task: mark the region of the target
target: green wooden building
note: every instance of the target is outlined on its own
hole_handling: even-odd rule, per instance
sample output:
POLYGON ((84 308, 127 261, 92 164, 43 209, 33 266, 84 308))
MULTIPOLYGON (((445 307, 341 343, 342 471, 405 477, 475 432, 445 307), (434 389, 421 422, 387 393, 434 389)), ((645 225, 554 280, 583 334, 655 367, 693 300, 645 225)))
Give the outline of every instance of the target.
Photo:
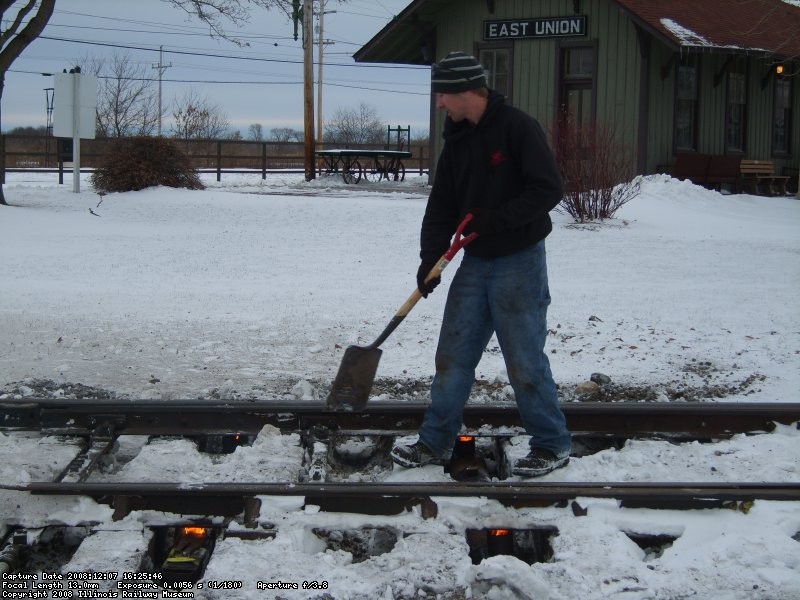
MULTIPOLYGON (((560 114, 568 111, 578 123, 600 123, 613 129, 618 139, 634 153, 637 173, 653 173, 674 162, 677 153, 736 154, 743 158, 773 160, 776 173, 796 174, 800 156, 800 2, 796 0, 414 0, 353 56, 359 62, 429 65, 453 50, 472 52, 487 70, 491 86, 506 95, 508 101, 533 115, 551 132, 560 114)), ((431 102, 431 156, 434 161, 440 150, 443 114, 438 114, 431 102)))

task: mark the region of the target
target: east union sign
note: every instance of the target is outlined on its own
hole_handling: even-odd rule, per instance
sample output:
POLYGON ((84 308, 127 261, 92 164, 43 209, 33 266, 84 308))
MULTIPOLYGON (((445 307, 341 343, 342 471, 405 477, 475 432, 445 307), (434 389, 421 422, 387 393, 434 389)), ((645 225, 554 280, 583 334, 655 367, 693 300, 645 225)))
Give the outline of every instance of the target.
POLYGON ((484 21, 484 40, 532 38, 539 38, 573 36, 585 36, 587 32, 585 15, 580 16, 509 20, 491 21, 484 21))

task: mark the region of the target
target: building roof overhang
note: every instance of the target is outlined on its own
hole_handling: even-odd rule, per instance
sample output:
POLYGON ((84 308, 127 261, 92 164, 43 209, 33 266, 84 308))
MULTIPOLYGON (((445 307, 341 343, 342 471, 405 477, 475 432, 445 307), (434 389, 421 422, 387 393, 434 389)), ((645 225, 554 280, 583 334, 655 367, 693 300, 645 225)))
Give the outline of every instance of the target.
MULTIPOLYGON (((608 0, 622 9, 637 26, 677 52, 703 52, 761 55, 781 59, 800 59, 800 3, 795 0, 608 0)), ((436 60, 433 55, 435 27, 442 10, 451 4, 452 0, 414 0, 379 32, 353 55, 356 62, 426 65, 436 60)))
POLYGON ((677 52, 699 52, 760 55, 781 59, 800 58, 800 3, 791 3, 781 0, 706 0, 702 2, 695 0, 613 0, 629 17, 634 23, 677 52))
POLYGON ((442 8, 448 4, 451 0, 414 0, 353 55, 356 62, 409 64, 414 65, 429 65, 435 61, 434 50, 434 36, 436 19, 442 8))

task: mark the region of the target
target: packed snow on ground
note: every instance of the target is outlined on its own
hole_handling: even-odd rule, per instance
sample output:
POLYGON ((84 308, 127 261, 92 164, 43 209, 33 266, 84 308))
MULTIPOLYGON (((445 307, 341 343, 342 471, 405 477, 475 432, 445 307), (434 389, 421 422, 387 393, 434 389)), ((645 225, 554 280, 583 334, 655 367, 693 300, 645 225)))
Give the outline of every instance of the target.
MULTIPOLYGON (((203 191, 156 189, 99 197, 85 180, 78 195, 51 175, 8 174, 5 195, 13 206, 0 209, 3 301, 0 305, 0 402, 19 402, 48 388, 50 396, 69 396, 79 383, 123 398, 323 401, 347 345, 371 343, 415 286, 420 222, 428 190, 423 178, 409 177, 403 184, 346 186, 332 177, 304 183, 301 175, 226 175, 203 191)), ((579 498, 585 516, 575 516, 572 507, 512 509, 490 500, 437 498, 438 516, 425 519, 419 507, 391 517, 324 512, 298 498, 262 497, 260 524, 276 529, 275 539, 252 541, 229 537, 218 542, 204 580, 243 582, 241 590, 194 589, 197 598, 576 598, 768 600, 795 600, 800 583, 800 502, 759 502, 733 510, 659 511, 621 507, 617 501, 579 498), (475 565, 469 560, 465 529, 538 526, 557 527, 551 560, 530 565, 512 556, 495 556, 475 565), (366 559, 328 544, 313 531, 361 528, 401 532, 395 541, 366 559), (644 551, 630 537, 667 534, 674 542, 644 551), (325 583, 327 589, 302 590, 303 581, 325 583)), ((640 195, 603 224, 578 225, 559 212, 547 243, 551 295, 548 352, 564 401, 580 399, 574 387, 598 371, 608 376, 617 390, 641 393, 652 401, 796 402, 800 378, 800 322, 796 299, 800 283, 800 199, 718 194, 662 175, 646 179, 640 195)), ((701 444, 632 440, 622 447, 573 458, 568 466, 545 477, 544 481, 746 481, 799 482, 800 436, 796 425, 778 426, 773 431, 701 444)), ((122 439, 117 464, 93 476, 95 481, 299 481, 300 439, 265 426, 253 443, 229 455, 209 457, 184 440, 122 439)), ((63 570, 125 570, 137 565, 147 545, 147 526, 172 516, 138 512, 114 522, 109 508, 86 499, 29 497, 4 489, 0 517, 3 526, 92 523, 93 531, 63 570)), ((457 260, 435 293, 421 303, 384 344, 374 401, 425 400, 435 345, 447 287, 457 260)), ((53 479, 77 450, 53 438, 8 432, 0 435, 0 476, 6 486, 53 479)), ((478 369, 475 402, 513 399, 499 349, 493 339, 478 369)), ((397 469, 364 474, 363 479, 392 482, 448 480, 441 468, 397 469)), ((525 448, 524 437, 511 439, 511 447, 525 448)))

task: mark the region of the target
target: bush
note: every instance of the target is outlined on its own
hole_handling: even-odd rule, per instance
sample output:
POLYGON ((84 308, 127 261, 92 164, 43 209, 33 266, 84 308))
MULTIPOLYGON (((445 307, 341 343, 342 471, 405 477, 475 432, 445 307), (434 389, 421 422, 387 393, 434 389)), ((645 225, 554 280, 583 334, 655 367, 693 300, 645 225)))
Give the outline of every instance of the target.
POLYGON ((555 154, 564 184, 564 197, 558 209, 566 212, 578 222, 601 220, 613 217, 617 210, 640 193, 641 179, 634 176, 633 161, 629 150, 615 139, 613 132, 607 127, 596 122, 578 126, 571 117, 567 117, 557 124, 555 137, 555 154))
POLYGON ((135 191, 154 186, 164 186, 177 188, 200 189, 204 188, 190 160, 177 146, 173 141, 158 137, 135 137, 131 138, 121 138, 110 149, 90 179, 96 191, 109 192, 135 191))

